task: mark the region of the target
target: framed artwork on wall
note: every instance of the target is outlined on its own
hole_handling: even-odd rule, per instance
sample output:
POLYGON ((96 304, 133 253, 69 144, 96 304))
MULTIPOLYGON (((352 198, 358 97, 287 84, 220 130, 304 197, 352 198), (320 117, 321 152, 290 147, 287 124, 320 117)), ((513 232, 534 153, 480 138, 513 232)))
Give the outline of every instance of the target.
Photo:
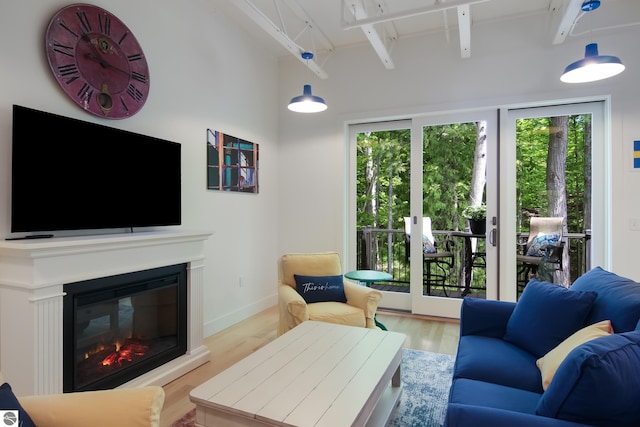
POLYGON ((207 189, 213 190, 255 193, 259 193, 258 176, 259 154, 258 144, 247 141, 215 130, 207 129, 207 189))

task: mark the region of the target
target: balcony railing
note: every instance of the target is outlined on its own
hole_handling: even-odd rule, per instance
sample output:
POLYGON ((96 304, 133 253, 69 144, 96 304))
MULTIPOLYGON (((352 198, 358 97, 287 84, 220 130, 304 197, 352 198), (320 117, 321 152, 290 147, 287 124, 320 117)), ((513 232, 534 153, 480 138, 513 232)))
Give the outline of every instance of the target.
MULTIPOLYGON (((400 229, 383 229, 368 227, 362 227, 357 233, 357 268, 389 272, 393 278, 384 289, 404 292, 408 292, 410 279, 409 258, 408 249, 405 243, 405 231, 400 229)), ((562 236, 568 248, 569 261, 567 266, 571 283, 590 268, 590 258, 587 244, 591 236, 590 231, 586 233, 569 233, 562 236)), ((452 295, 460 296, 464 287, 463 258, 463 238, 453 235, 450 231, 432 230, 437 242, 444 242, 446 238, 451 240, 452 244, 449 250, 454 253, 454 266, 452 274, 446 279, 444 287, 449 289, 452 295)), ((485 272, 482 262, 474 263, 473 274, 470 287, 472 292, 478 292, 482 293, 485 288, 485 272)), ((484 253, 485 239, 477 239, 475 252, 484 253)), ((517 239, 527 239, 529 233, 517 233, 517 239)))

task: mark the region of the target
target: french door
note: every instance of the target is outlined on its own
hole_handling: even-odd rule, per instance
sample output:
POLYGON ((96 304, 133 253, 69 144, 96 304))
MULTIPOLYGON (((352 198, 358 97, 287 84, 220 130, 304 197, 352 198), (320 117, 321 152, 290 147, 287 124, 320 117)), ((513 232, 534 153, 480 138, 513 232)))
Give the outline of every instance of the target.
POLYGON ((349 130, 349 173, 346 251, 347 269, 380 269, 393 275, 393 283, 384 289, 380 307, 410 311, 417 314, 457 318, 463 296, 514 301, 518 298, 516 254, 518 227, 517 163, 532 153, 520 152, 517 134, 518 121, 536 118, 587 114, 592 122, 591 177, 591 234, 588 240, 589 266, 601 265, 606 269, 610 264, 609 219, 610 195, 609 182, 609 145, 605 130, 606 100, 549 106, 485 110, 416 116, 406 120, 350 125, 349 130), (482 236, 469 237, 468 225, 462 216, 462 208, 469 203, 471 174, 477 153, 468 150, 474 136, 485 138, 486 176, 483 198, 487 208, 486 233, 482 236), (450 269, 431 271, 437 278, 429 284, 424 240, 406 237, 423 235, 423 217, 431 218, 432 231, 442 250, 452 250, 455 261, 450 269), (442 246, 447 239, 454 242, 452 249, 442 246), (405 229, 405 217, 410 225, 405 229))
POLYGON ((409 215, 409 203, 411 160, 411 120, 400 120, 352 125, 349 128, 349 181, 347 198, 348 210, 345 256, 348 270, 367 269, 389 272, 393 277, 393 282, 383 290, 384 303, 379 307, 411 311, 411 300, 409 285, 409 255, 403 231, 403 217, 409 215))
MULTIPOLYGON (((496 298, 496 262, 497 250, 496 230, 488 227, 487 234, 494 239, 467 238, 467 222, 461 219, 462 208, 469 202, 469 184, 474 164, 474 150, 480 123, 486 137, 484 157, 490 158, 496 154, 497 112, 493 110, 447 115, 414 117, 410 120, 354 125, 350 126, 351 174, 348 254, 358 254, 349 261, 349 268, 384 270, 394 275, 393 284, 382 289, 384 296, 380 307, 405 310, 418 314, 458 318, 462 296, 496 298), (438 253, 447 252, 452 256, 443 258, 446 263, 428 262, 434 255, 425 254, 424 239, 409 237, 425 235, 423 217, 430 217, 438 253), (471 260, 466 252, 467 244, 473 246, 471 257, 476 257, 474 267, 467 271, 466 266, 471 260)), ((486 191, 489 218, 495 214, 495 190, 486 191)), ((483 177, 495 179, 496 174, 485 170, 483 177)), ((485 189, 497 189, 488 184, 485 189)))
POLYGON ((496 299, 497 295, 497 262, 498 252, 497 229, 493 222, 497 211, 496 155, 498 127, 496 110, 480 110, 467 112, 417 117, 412 119, 411 188, 411 212, 413 219, 413 234, 419 235, 423 232, 419 218, 430 217, 435 239, 439 241, 438 252, 445 251, 453 255, 453 267, 442 277, 438 277, 439 271, 429 254, 425 254, 422 242, 416 239, 411 239, 411 259, 421 261, 411 263, 411 309, 413 313, 453 318, 458 318, 463 297, 496 299), (471 236, 467 222, 462 216, 463 208, 470 203, 471 189, 474 172, 480 181, 477 203, 486 203, 487 209, 486 232, 471 236))
MULTIPOLYGON (((610 208, 611 204, 610 177, 610 142, 606 132, 606 120, 607 100, 566 103, 560 105, 527 106, 501 109, 500 159, 516 159, 500 162, 499 175, 500 186, 498 215, 500 219, 499 247, 512 248, 517 247, 517 233, 528 220, 523 218, 523 211, 535 216, 556 216, 547 210, 548 188, 532 195, 538 199, 536 206, 539 210, 533 211, 522 204, 518 188, 522 175, 518 169, 522 167, 522 162, 531 157, 530 153, 522 153, 523 139, 533 139, 538 133, 549 139, 549 134, 556 131, 545 124, 554 123, 554 118, 565 118, 586 121, 584 134, 590 136, 590 142, 587 147, 579 146, 579 150, 588 150, 575 156, 568 154, 566 162, 571 163, 582 156, 585 160, 585 170, 582 176, 571 175, 571 181, 583 181, 589 185, 576 186, 580 191, 566 190, 569 208, 564 220, 572 225, 578 222, 585 230, 565 229, 565 234, 576 235, 587 232, 584 242, 584 252, 573 253, 569 263, 565 262, 564 269, 574 267, 573 276, 579 275, 594 266, 599 265, 607 269, 610 265, 610 208), (583 208, 582 203, 571 203, 571 193, 589 192, 584 199, 588 205, 583 208), (577 209, 583 217, 583 224, 569 218, 577 209), (521 123, 526 123, 530 126, 528 136, 522 136, 521 123), (581 264, 580 269, 575 268, 577 264, 581 264)), ((504 251, 500 257, 499 280, 499 299, 517 301, 519 289, 516 285, 518 270, 515 251, 504 251)), ((571 152, 573 132, 569 132, 567 144, 571 152)), ((561 284, 568 286, 572 281, 568 279, 561 284)), ((585 138, 580 133, 577 138, 585 138)))

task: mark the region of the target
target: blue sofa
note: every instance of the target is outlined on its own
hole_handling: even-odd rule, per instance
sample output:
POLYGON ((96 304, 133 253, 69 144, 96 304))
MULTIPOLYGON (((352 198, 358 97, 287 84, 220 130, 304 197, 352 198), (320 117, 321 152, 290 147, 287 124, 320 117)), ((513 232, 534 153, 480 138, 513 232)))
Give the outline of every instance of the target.
POLYGON ((640 426, 640 284, 597 267, 578 278, 569 289, 534 279, 528 283, 517 303, 466 298, 463 302, 460 323, 460 337, 445 421, 445 427, 475 426, 508 427, 543 426, 612 426, 621 427, 640 426), (563 347, 580 329, 605 320, 614 330, 578 345, 561 358, 551 381, 543 389, 541 372, 536 362, 558 346, 563 347))

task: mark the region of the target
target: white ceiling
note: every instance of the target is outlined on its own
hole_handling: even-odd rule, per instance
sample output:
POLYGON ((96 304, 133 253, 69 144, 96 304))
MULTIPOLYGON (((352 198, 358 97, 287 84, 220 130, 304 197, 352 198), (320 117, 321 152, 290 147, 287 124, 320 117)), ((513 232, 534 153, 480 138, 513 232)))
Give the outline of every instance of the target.
POLYGON ((225 0, 224 7, 245 29, 257 38, 265 40, 265 46, 277 55, 294 55, 310 67, 319 77, 327 78, 321 67, 321 58, 335 50, 355 45, 370 44, 386 68, 394 69, 392 49, 393 44, 404 38, 444 33, 452 49, 458 49, 461 59, 473 56, 473 27, 479 23, 499 23, 504 20, 525 17, 542 21, 549 30, 548 38, 550 44, 561 44, 569 37, 580 35, 586 32, 618 31, 640 22, 640 0, 602 0, 600 8, 586 14, 580 9, 584 0, 225 0), (316 59, 309 61, 302 60, 300 56, 303 51, 315 52, 316 59))

